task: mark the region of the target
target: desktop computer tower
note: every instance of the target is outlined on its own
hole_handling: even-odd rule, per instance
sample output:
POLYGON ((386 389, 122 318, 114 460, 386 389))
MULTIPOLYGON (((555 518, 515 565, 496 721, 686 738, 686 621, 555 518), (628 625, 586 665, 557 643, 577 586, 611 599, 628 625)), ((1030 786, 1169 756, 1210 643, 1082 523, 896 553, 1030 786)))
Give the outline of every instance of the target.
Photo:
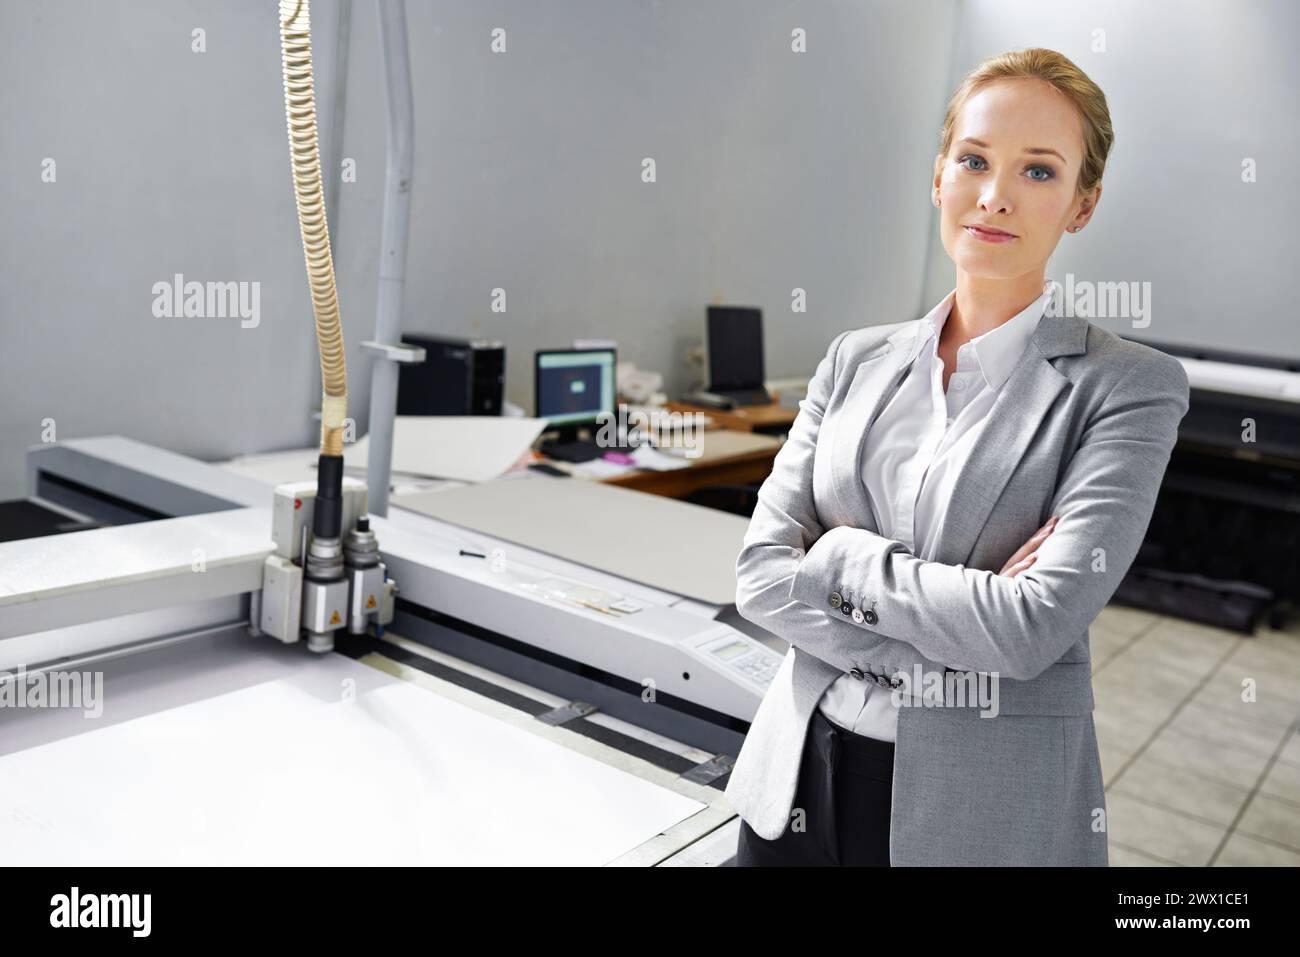
POLYGON ((500 341, 474 340, 451 337, 403 335, 403 343, 424 347, 427 355, 425 363, 400 366, 397 408, 397 415, 501 415, 505 373, 505 347, 500 341))

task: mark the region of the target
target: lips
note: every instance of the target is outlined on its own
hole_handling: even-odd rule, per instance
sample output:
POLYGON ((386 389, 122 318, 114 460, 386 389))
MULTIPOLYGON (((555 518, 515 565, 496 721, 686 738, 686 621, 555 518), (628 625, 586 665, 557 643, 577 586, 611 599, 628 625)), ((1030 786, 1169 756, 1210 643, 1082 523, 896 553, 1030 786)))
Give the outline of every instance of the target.
POLYGON ((996 243, 1008 242, 1016 238, 1014 234, 994 228, 975 225, 968 225, 963 228, 972 236, 982 241, 996 243))

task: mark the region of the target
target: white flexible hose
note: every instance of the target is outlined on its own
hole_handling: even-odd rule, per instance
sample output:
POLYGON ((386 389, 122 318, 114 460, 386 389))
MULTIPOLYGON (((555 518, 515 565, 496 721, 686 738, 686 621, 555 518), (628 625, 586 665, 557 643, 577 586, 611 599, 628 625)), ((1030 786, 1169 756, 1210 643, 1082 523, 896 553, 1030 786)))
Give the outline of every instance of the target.
POLYGON ((323 380, 321 454, 341 457, 347 404, 346 363, 322 186, 312 71, 309 0, 279 0, 279 12, 286 111, 296 202, 314 313, 323 380))

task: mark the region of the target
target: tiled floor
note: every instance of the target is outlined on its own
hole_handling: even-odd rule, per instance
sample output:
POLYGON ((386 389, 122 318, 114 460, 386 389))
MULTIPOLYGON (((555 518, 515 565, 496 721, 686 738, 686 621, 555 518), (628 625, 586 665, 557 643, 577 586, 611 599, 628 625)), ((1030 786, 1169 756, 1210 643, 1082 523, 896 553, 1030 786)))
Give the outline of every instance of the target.
POLYGON ((1090 628, 1096 705, 1094 715, 1106 788, 1110 862, 1111 866, 1244 865, 1300 866, 1300 625, 1281 633, 1262 628, 1252 637, 1113 605, 1106 608, 1090 628))

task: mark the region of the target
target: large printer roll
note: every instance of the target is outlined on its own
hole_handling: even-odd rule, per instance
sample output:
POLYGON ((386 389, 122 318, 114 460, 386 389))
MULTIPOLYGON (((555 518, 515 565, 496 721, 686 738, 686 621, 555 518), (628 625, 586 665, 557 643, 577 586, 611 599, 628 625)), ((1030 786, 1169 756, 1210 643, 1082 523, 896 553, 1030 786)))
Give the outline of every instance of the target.
POLYGON ((1300 602, 1300 428, 1300 361, 1143 341, 1180 359, 1189 376, 1190 400, 1142 549, 1115 597, 1119 602, 1250 633, 1263 615, 1272 627, 1281 627, 1300 602))

